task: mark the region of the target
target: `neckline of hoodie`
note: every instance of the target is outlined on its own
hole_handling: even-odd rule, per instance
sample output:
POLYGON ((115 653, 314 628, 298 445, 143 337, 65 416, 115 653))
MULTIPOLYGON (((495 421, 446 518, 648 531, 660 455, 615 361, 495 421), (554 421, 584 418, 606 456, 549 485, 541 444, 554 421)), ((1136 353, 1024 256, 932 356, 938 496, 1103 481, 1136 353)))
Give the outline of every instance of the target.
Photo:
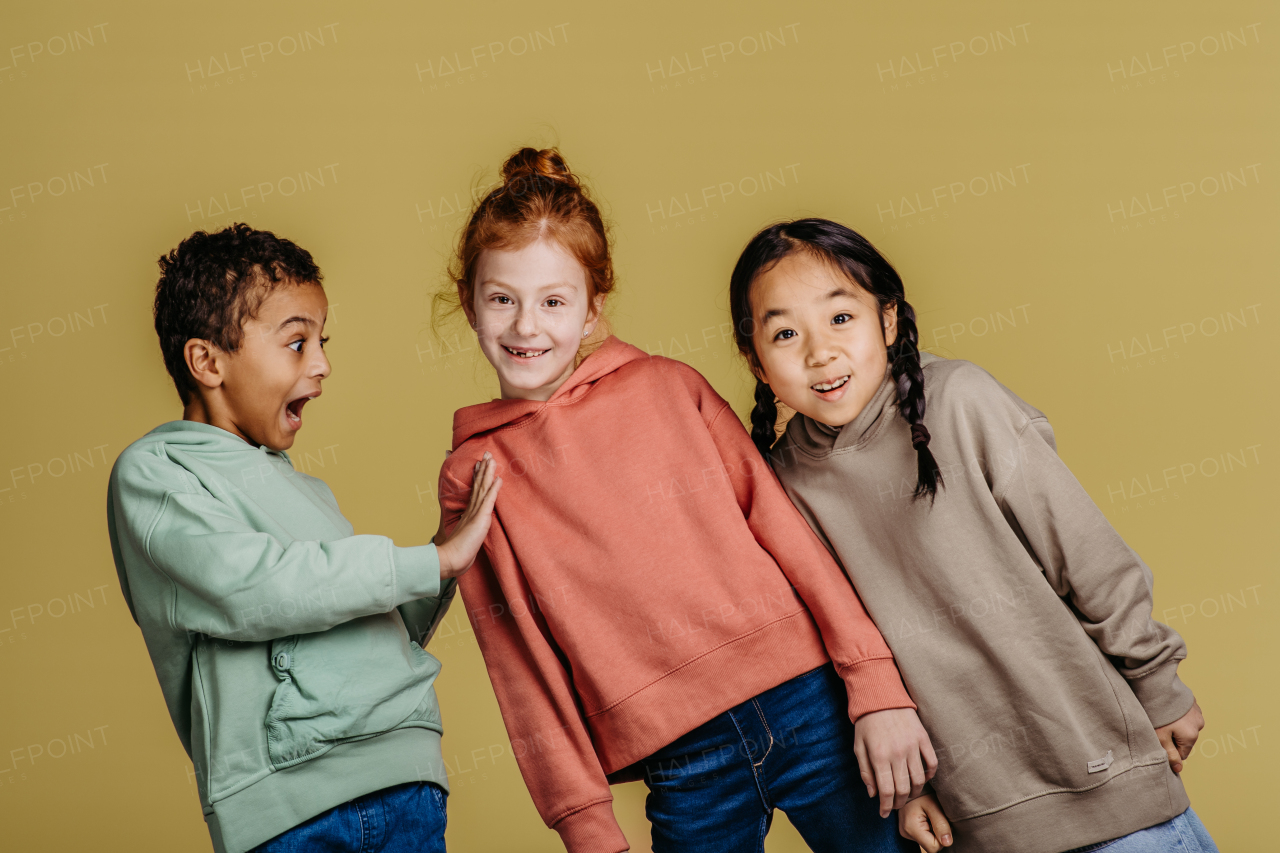
POLYGON ((791 438, 791 446, 810 458, 821 459, 837 454, 865 450, 876 440, 893 417, 885 417, 886 412, 896 403, 897 395, 891 372, 886 368, 886 375, 865 407, 852 421, 838 428, 820 423, 806 415, 797 412, 797 431, 800 436, 791 438))
POLYGON ((178 419, 163 423, 151 430, 150 435, 159 435, 166 444, 173 443, 164 438, 170 433, 186 430, 192 430, 218 440, 235 443, 236 447, 217 448, 231 452, 245 451, 252 452, 261 452, 287 459, 286 451, 272 449, 264 445, 254 445, 231 432, 215 425, 183 419, 178 419))

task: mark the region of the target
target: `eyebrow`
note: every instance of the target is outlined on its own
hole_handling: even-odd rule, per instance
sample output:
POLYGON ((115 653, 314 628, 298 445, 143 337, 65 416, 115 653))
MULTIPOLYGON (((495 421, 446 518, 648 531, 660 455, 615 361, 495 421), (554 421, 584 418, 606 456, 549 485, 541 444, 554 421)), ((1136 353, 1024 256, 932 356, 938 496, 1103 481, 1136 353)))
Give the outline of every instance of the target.
POLYGON ((301 324, 309 327, 317 325, 316 321, 311 318, 298 315, 288 318, 278 325, 277 331, 281 331, 291 324, 301 324))
MULTIPOLYGON (((843 296, 857 299, 857 295, 850 289, 846 287, 836 287, 826 294, 823 298, 828 301, 843 296)), ((765 325, 772 319, 785 316, 789 314, 789 310, 780 308, 767 310, 761 317, 760 321, 761 325, 765 325)))
MULTIPOLYGON (((540 292, 564 288, 574 288, 574 283, 565 281, 563 282, 555 282, 538 286, 536 290, 540 292)), ((498 279, 486 279, 479 282, 479 287, 488 286, 509 287, 513 286, 508 283, 498 279)))

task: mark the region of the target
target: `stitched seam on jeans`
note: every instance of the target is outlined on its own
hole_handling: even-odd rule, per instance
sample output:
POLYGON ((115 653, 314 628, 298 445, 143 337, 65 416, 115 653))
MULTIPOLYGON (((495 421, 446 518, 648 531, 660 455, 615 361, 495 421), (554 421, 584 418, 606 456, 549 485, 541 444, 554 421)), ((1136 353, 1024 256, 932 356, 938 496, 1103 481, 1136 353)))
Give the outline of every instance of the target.
POLYGON ((363 806, 359 803, 355 804, 359 821, 361 837, 359 849, 360 853, 366 853, 367 850, 366 845, 367 837, 365 821, 365 816, 363 806))
POLYGON ((1197 840, 1194 847, 1189 844, 1187 838, 1184 834, 1178 818, 1175 818, 1170 822, 1177 833, 1180 842, 1185 850, 1189 853, 1202 850, 1201 846, 1197 840))
MULTIPOLYGON (((752 764, 753 781, 756 783, 757 793, 760 798, 761 804, 767 814, 773 808, 769 800, 765 795, 758 771, 756 765, 752 764)), ((746 752, 747 744, 747 738, 732 709, 726 712, 734 726, 739 736, 742 748, 750 763, 750 755, 746 752)))
POLYGON ((769 743, 765 753, 761 758, 759 762, 753 763, 753 767, 760 767, 764 762, 771 751, 774 740, 771 731, 759 705, 757 700, 752 698, 752 704, 769 738, 769 743))

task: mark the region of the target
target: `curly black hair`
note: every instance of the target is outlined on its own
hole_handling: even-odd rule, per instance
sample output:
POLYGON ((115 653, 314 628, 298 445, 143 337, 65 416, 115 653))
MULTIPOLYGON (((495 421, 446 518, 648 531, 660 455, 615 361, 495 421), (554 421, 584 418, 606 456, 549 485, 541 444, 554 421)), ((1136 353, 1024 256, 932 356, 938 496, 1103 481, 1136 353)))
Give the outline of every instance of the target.
POLYGON ((268 231, 256 230, 241 222, 217 232, 196 231, 158 261, 161 275, 155 291, 154 320, 164 361, 185 406, 197 388, 185 361, 184 348, 189 339, 207 340, 226 352, 236 352, 243 340, 243 322, 255 316, 264 299, 278 284, 322 284, 322 273, 307 250, 268 231))

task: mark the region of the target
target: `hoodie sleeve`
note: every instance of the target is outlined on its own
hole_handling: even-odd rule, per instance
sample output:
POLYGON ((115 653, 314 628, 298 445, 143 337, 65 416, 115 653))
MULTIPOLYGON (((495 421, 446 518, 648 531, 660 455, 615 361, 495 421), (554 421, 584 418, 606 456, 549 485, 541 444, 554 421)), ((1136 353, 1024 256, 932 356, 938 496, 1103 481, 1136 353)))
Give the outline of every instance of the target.
POLYGON ((425 648, 446 615, 457 591, 457 579, 450 578, 443 582, 439 596, 427 597, 399 605, 398 609, 409 633, 410 638, 425 648))
POLYGON ((439 566, 434 544, 400 549, 387 537, 362 535, 327 541, 311 540, 283 544, 269 534, 255 530, 210 493, 171 474, 171 463, 140 454, 122 458, 113 474, 113 521, 116 539, 126 539, 145 560, 128 571, 152 571, 157 579, 146 588, 167 589, 166 616, 172 630, 241 641, 261 642, 293 634, 322 631, 363 616, 386 613, 401 604, 441 593, 439 566), (328 607, 307 607, 302 603, 319 597, 328 607))
POLYGON ((987 444, 999 440, 1010 446, 1007 457, 1017 462, 1007 466, 994 465, 993 495, 1058 595, 1068 601, 1083 628, 1127 680, 1155 728, 1183 717, 1195 700, 1177 674, 1178 663, 1187 656, 1185 644, 1177 631, 1153 619, 1153 574, 1144 562, 1131 550, 1057 454, 1051 427, 1044 417, 1027 420, 1015 437, 1001 437, 1012 431, 997 424, 988 430, 987 444))
MULTIPOLYGON (((569 853, 617 853, 630 849, 612 811, 612 795, 582 715, 570 676, 539 608, 553 606, 532 594, 496 513, 493 525, 475 564, 460 580, 469 617, 480 646, 517 762, 532 799, 545 823, 557 832, 569 853)), ((465 507, 471 489, 443 470, 440 485, 445 532, 453 531, 465 507)))
POLYGON ((707 424, 730 478, 739 505, 756 540, 773 557, 815 619, 832 662, 847 687, 851 721, 871 712, 895 708, 916 708, 904 686, 890 650, 845 574, 797 511, 729 405, 707 386, 702 409, 713 412, 707 424), (721 407, 711 408, 717 400, 721 407))

